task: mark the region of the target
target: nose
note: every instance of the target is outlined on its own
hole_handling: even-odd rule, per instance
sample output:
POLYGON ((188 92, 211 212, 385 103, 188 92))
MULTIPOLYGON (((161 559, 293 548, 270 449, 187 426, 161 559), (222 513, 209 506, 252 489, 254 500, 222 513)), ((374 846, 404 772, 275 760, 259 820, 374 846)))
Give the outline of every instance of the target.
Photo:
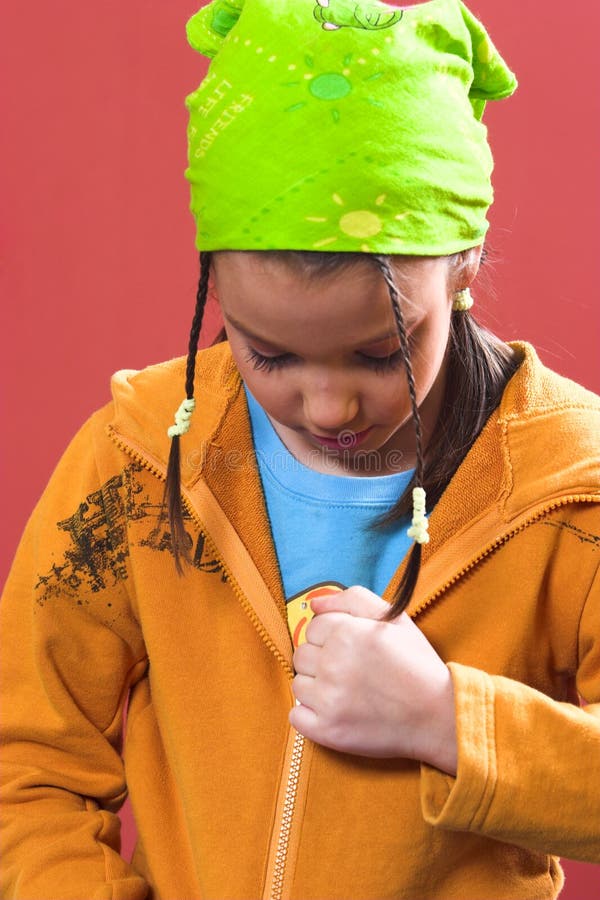
POLYGON ((357 418, 359 410, 359 401, 355 392, 348 388, 338 387, 331 384, 315 385, 312 389, 304 391, 303 402, 304 414, 310 431, 318 434, 333 435, 352 424, 357 418))

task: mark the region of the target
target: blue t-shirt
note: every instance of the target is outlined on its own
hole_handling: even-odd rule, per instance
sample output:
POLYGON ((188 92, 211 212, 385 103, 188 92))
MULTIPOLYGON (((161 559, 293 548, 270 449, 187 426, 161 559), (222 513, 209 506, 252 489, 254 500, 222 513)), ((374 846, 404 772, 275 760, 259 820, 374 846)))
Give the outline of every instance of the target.
POLYGON ((381 595, 412 544, 406 532, 410 524, 410 516, 382 529, 370 529, 374 520, 395 504, 412 478, 414 470, 383 476, 349 476, 321 473, 301 464, 285 447, 262 408, 246 388, 246 392, 256 455, 287 603, 318 585, 336 583, 342 586, 361 585, 381 595))

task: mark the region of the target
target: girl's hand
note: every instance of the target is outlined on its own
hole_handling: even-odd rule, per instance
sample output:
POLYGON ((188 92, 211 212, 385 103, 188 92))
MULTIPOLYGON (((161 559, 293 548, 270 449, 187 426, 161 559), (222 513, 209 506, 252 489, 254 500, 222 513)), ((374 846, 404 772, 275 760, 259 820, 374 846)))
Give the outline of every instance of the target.
POLYGON ((372 757, 406 757, 426 762, 452 775, 456 774, 457 752, 453 686, 449 670, 420 630, 405 613, 392 623, 378 621, 390 605, 364 587, 352 587, 337 594, 313 599, 311 605, 316 615, 306 629, 306 642, 295 650, 293 658, 296 675, 292 682, 293 692, 300 704, 290 711, 289 722, 308 739, 341 752, 372 757))

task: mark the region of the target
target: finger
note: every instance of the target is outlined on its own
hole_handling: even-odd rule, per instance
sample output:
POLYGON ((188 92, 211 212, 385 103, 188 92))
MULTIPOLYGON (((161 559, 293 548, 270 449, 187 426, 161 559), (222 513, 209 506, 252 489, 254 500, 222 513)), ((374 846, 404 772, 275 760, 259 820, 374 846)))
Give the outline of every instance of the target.
POLYGON ((359 586, 353 586, 344 591, 335 594, 318 597, 311 600, 311 607, 316 615, 335 611, 365 618, 379 619, 389 611, 389 603, 366 588, 359 586))
POLYGON ((341 620, 347 616, 347 613, 341 613, 334 611, 324 615, 316 615, 311 620, 305 630, 305 644, 312 645, 319 648, 323 647, 329 635, 334 627, 339 624, 341 620))
POLYGON ((316 699, 316 679, 305 675, 296 675, 292 681, 292 690, 297 702, 309 708, 314 710, 316 699))
POLYGON ((291 725, 301 734, 310 740, 317 740, 319 732, 318 729, 318 718, 315 712, 307 706, 301 705, 297 705, 290 710, 288 718, 291 725))
POLYGON ((318 659, 320 648, 311 643, 306 642, 301 645, 294 651, 293 658, 293 667, 297 673, 315 677, 317 671, 318 659))

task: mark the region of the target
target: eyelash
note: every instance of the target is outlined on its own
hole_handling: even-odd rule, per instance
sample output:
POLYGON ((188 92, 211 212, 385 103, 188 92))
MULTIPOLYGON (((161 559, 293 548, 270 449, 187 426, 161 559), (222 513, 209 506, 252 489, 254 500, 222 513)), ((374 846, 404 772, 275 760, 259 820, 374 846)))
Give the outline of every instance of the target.
MULTIPOLYGON (((295 358, 290 354, 283 354, 278 356, 270 357, 265 356, 259 353, 251 347, 247 347, 248 352, 247 361, 251 363, 256 371, 262 371, 271 372, 277 369, 283 368, 293 363, 295 358)), ((385 374, 395 371, 403 365, 403 357, 402 350, 400 349, 386 357, 378 358, 359 354, 364 364, 370 369, 378 374, 385 374)))

